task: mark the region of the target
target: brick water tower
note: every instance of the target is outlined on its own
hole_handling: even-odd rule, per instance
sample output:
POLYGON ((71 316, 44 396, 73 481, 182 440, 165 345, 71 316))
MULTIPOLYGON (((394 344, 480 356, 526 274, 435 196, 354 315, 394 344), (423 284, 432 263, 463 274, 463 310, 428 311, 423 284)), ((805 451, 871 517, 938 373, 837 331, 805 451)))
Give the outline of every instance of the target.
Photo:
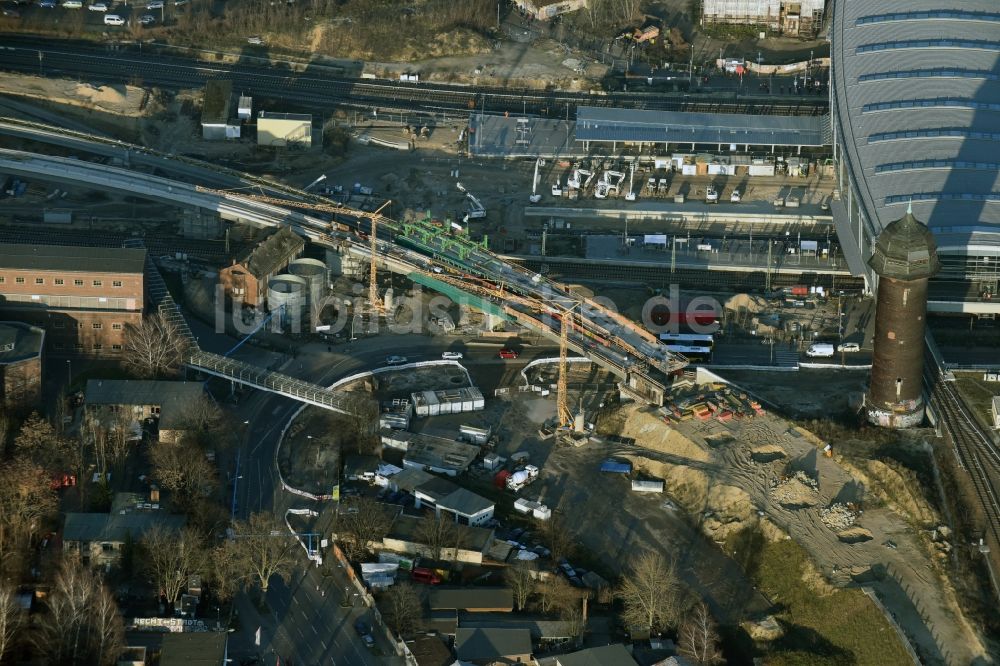
POLYGON ((877 301, 873 361, 869 391, 865 399, 866 416, 871 423, 885 427, 902 428, 919 426, 923 419, 924 411, 922 388, 928 279, 938 272, 940 265, 932 232, 912 215, 912 208, 908 207, 906 214, 886 227, 876 241, 874 253, 868 263, 878 276, 877 301))

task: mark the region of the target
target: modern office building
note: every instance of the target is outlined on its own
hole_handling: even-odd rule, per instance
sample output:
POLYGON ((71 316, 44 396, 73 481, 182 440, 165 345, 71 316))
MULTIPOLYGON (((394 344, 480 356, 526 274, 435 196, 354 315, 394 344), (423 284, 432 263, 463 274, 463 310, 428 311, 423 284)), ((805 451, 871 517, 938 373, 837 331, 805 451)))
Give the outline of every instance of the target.
POLYGON ((963 0, 957 4, 934 0, 875 0, 840 2, 833 4, 831 102, 838 197, 831 203, 838 235, 853 275, 864 276, 868 291, 878 291, 878 274, 868 262, 882 229, 901 217, 912 202, 913 216, 927 224, 934 236, 942 269, 929 285, 928 311, 993 317, 1000 312, 1000 157, 1000 8, 994 0, 963 0))

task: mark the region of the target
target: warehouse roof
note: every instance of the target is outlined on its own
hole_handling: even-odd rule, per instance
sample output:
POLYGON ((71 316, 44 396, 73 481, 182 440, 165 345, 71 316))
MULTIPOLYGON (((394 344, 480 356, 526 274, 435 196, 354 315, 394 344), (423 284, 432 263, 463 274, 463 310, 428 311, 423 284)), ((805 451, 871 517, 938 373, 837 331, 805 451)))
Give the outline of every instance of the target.
POLYGON ((77 246, 5 244, 0 244, 0 269, 40 270, 97 273, 128 273, 141 274, 144 268, 146 249, 77 246))
POLYGON ((434 442, 423 440, 415 442, 411 442, 404 456, 404 464, 408 466, 420 466, 440 470, 450 470, 465 471, 480 452, 480 447, 478 446, 450 440, 441 439, 440 441, 434 442))
POLYGON ((283 267, 293 258, 299 254, 305 245, 305 241, 287 227, 283 227, 255 246, 238 261, 252 274, 259 279, 272 274, 283 267))
POLYGON ((436 502, 440 508, 465 516, 472 516, 495 507, 493 502, 483 497, 464 488, 457 488, 451 493, 436 502))
POLYGON ((1000 225, 1000 159, 996 158, 1000 140, 1000 79, 997 68, 1000 21, 996 0, 962 0, 961 9, 942 0, 872 0, 868 2, 836 2, 831 32, 833 67, 833 106, 838 137, 845 149, 845 162, 858 186, 858 198, 863 214, 874 223, 876 233, 899 217, 912 199, 914 215, 933 229, 958 223, 973 226, 1000 225))
POLYGON ((578 107, 575 137, 577 141, 633 142, 708 143, 795 146, 822 146, 831 143, 828 116, 817 117, 653 111, 614 108, 578 107))

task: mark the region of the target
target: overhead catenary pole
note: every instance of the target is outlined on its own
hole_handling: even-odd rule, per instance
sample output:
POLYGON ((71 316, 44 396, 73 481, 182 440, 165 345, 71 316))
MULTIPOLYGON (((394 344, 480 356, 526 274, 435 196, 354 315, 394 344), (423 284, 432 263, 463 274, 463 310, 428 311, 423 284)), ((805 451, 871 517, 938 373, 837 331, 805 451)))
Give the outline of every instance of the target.
POLYGON ((572 314, 571 310, 566 310, 561 317, 560 326, 559 373, 557 387, 557 416, 560 427, 570 427, 573 422, 573 416, 568 404, 568 348, 569 330, 572 319, 572 314))

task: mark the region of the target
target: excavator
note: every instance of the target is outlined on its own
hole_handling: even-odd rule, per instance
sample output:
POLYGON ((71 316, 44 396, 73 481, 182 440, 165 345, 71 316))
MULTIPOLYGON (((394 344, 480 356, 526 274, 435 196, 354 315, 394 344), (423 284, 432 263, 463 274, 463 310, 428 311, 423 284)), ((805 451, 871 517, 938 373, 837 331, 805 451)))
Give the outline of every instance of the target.
POLYGON ((529 203, 538 203, 541 199, 541 195, 537 193, 537 188, 539 177, 539 167, 544 163, 542 159, 538 158, 535 163, 533 180, 532 193, 529 197, 529 203))

